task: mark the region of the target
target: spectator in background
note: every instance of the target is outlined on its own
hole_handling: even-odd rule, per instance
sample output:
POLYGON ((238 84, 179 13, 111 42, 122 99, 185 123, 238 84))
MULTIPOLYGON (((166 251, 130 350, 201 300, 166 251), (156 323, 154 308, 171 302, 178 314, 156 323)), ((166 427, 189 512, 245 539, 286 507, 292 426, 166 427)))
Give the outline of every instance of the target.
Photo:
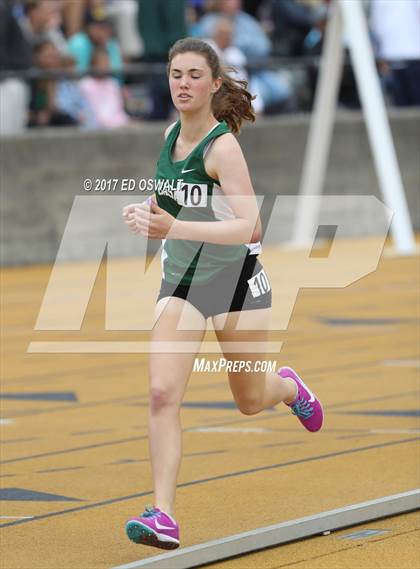
POLYGON ((62 9, 64 28, 66 36, 71 37, 77 34, 83 29, 84 19, 84 15, 90 0, 62 0, 62 9))
POLYGON ((139 34, 137 23, 138 15, 138 4, 137 0, 107 0, 107 13, 112 20, 123 58, 127 63, 141 56, 143 52, 143 41, 139 34))
MULTIPOLYGON (((29 126, 34 127, 57 126, 75 126, 79 123, 70 114, 58 108, 56 103, 57 81, 51 78, 38 80, 32 82, 32 92, 30 108, 30 117, 29 126)), ((37 45, 34 51, 34 64, 41 69, 48 70, 56 70, 63 67, 63 56, 56 47, 55 44, 47 40, 37 45)))
POLYGON ((187 33, 192 37, 198 35, 194 32, 200 20, 207 12, 211 10, 214 0, 187 0, 186 5, 186 24, 188 31, 187 33))
MULTIPOLYGON (((246 68, 247 62, 247 58, 240 49, 232 45, 233 27, 231 20, 221 15, 215 22, 214 26, 213 37, 206 40, 217 53, 222 63, 233 68, 233 71, 229 73, 235 79, 249 82, 248 72, 246 68)), ((256 113, 262 113, 263 109, 263 103, 261 95, 250 82, 249 92, 256 97, 252 102, 252 107, 256 113)))
POLYGON ((237 79, 248 81, 248 74, 246 69, 247 59, 243 52, 238 48, 232 45, 233 26, 231 20, 225 16, 221 16, 214 22, 213 35, 211 39, 206 40, 216 52, 224 64, 235 67, 236 73, 231 74, 237 79))
POLYGON ((40 44, 48 41, 54 44, 61 54, 65 55, 69 54, 67 42, 60 28, 61 22, 61 17, 60 6, 56 0, 30 0, 24 4, 24 9, 25 17, 20 23, 26 39, 33 49, 40 44))
POLYGON ((241 50, 247 58, 250 63, 256 62, 270 55, 271 43, 266 33, 258 21, 254 18, 241 10, 241 0, 218 0, 216 4, 217 11, 205 15, 201 18, 196 29, 196 35, 203 38, 212 36, 215 22, 222 14, 233 22, 233 33, 232 44, 241 50))
MULTIPOLYGON (((25 70, 30 68, 32 64, 32 56, 31 49, 13 15, 13 8, 11 0, 0 0, 0 71, 18 70, 25 70)), ((25 128, 27 120, 27 112, 29 101, 29 88, 24 80, 14 77, 0 79, 0 135, 19 133, 25 128)))
POLYGON ((81 90, 93 111, 96 123, 99 128, 113 128, 127 125, 131 121, 125 112, 121 86, 115 78, 106 75, 110 70, 110 64, 108 52, 105 47, 101 46, 96 48, 92 56, 92 68, 104 74, 103 76, 97 77, 86 77, 81 80, 80 85, 81 90))
POLYGON ((113 31, 111 23, 103 7, 99 4, 97 7, 88 10, 85 17, 85 30, 74 35, 68 40, 70 52, 76 63, 76 66, 79 71, 86 71, 91 67, 93 53, 99 47, 105 49, 108 55, 111 70, 117 72, 121 72, 123 65, 121 53, 119 45, 117 41, 113 36, 113 31))
MULTIPOLYGON (((98 127, 94 111, 86 98, 82 92, 80 85, 80 79, 74 79, 67 77, 62 77, 57 80, 55 94, 55 106, 57 110, 70 116, 81 128, 88 129, 92 129, 98 127)), ((75 68, 73 60, 67 60, 62 65, 64 71, 72 72, 75 68)))
MULTIPOLYGON (((185 37, 186 33, 185 13, 186 9, 185 0, 139 0, 139 14, 138 19, 139 31, 144 44, 144 53, 141 60, 145 62, 167 64, 169 48, 179 39, 185 37)), ((151 120, 167 120, 173 108, 166 72, 166 70, 159 74, 152 74, 148 80, 148 85, 152 102, 152 109, 146 119, 151 120)))
POLYGON ((273 40, 275 44, 275 49, 277 54, 285 56, 300 56, 312 51, 315 43, 319 44, 325 27, 327 10, 326 5, 322 2, 315 6, 314 3, 308 4, 294 0, 269 0, 268 6, 271 19, 273 23, 273 40))
POLYGON ((386 0, 372 0, 370 20, 371 30, 377 43, 377 57, 379 61, 379 66, 386 86, 389 90, 396 106, 420 106, 420 4, 418 0, 398 0, 398 2, 386 0))
MULTIPOLYGON (((246 57, 249 64, 257 63, 263 65, 271 50, 271 43, 265 31, 257 20, 241 10, 241 0, 217 0, 217 12, 206 14, 198 23, 196 33, 203 39, 213 36, 215 23, 221 14, 232 22, 233 29, 232 44, 239 49, 246 57)), ((289 88, 280 75, 267 69, 262 68, 251 72, 250 77, 251 90, 257 91, 261 96, 266 113, 278 112, 286 106, 290 98, 291 93, 289 88)))

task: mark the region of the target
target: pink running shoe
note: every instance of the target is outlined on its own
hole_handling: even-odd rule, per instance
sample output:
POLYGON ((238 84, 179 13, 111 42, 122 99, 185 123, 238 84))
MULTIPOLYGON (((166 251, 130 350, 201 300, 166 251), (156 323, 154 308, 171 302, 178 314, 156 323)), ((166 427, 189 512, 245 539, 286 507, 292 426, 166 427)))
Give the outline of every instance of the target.
POLYGON ((157 508, 148 506, 140 517, 132 517, 126 524, 126 533, 130 540, 136 543, 148 545, 164 549, 174 549, 179 547, 179 529, 178 525, 173 518, 164 512, 157 508))
POLYGON ((298 391, 296 398, 292 402, 287 404, 292 409, 292 413, 297 416, 300 421, 307 430, 314 432, 320 430, 323 422, 323 410, 320 402, 309 389, 298 375, 292 368, 287 367, 283 367, 278 371, 279 377, 292 379, 297 383, 298 391))

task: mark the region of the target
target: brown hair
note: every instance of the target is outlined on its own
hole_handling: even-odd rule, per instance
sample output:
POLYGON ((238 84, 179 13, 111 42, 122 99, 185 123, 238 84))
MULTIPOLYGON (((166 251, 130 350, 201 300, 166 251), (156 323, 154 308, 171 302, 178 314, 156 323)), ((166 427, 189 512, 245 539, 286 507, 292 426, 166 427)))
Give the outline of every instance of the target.
POLYGON ((214 49, 207 43, 196 38, 187 37, 179 40, 173 45, 169 52, 168 63, 167 70, 169 74, 171 64, 174 57, 179 54, 190 52, 198 53, 204 57, 211 70, 213 79, 220 77, 222 78, 222 83, 219 89, 213 96, 211 105, 213 114, 218 121, 225 121, 234 134, 239 133, 243 119, 244 120, 255 122, 255 115, 251 101, 256 97, 251 95, 247 89, 247 81, 234 79, 228 75, 228 71, 236 71, 231 67, 222 66, 218 56, 214 49))

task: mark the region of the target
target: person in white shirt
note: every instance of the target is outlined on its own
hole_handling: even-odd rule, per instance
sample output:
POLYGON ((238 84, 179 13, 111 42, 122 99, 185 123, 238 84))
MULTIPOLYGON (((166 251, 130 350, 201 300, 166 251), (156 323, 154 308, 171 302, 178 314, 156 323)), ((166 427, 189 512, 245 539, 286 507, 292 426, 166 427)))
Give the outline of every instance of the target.
POLYGON ((232 66, 235 71, 231 74, 235 78, 249 82, 249 91, 256 97, 252 103, 253 109, 257 114, 261 114, 264 109, 264 105, 263 100, 258 88, 258 84, 253 80, 249 80, 248 73, 246 68, 247 64, 247 58, 243 52, 237 47, 232 45, 233 25, 230 19, 221 15, 214 23, 213 34, 212 38, 205 40, 216 52, 223 63, 228 66, 232 66))
POLYGON ((386 85, 390 90, 394 101, 397 106, 420 106, 420 0, 371 0, 370 25, 376 46, 377 57, 380 63, 380 69, 386 85))

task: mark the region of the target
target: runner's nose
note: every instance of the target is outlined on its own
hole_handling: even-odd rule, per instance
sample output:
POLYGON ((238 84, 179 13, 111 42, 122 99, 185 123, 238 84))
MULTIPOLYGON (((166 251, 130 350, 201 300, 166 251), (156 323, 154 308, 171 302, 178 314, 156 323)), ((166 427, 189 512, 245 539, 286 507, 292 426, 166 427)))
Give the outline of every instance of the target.
POLYGON ((189 87, 189 79, 188 75, 183 75, 180 80, 180 86, 185 88, 188 87, 189 87))

